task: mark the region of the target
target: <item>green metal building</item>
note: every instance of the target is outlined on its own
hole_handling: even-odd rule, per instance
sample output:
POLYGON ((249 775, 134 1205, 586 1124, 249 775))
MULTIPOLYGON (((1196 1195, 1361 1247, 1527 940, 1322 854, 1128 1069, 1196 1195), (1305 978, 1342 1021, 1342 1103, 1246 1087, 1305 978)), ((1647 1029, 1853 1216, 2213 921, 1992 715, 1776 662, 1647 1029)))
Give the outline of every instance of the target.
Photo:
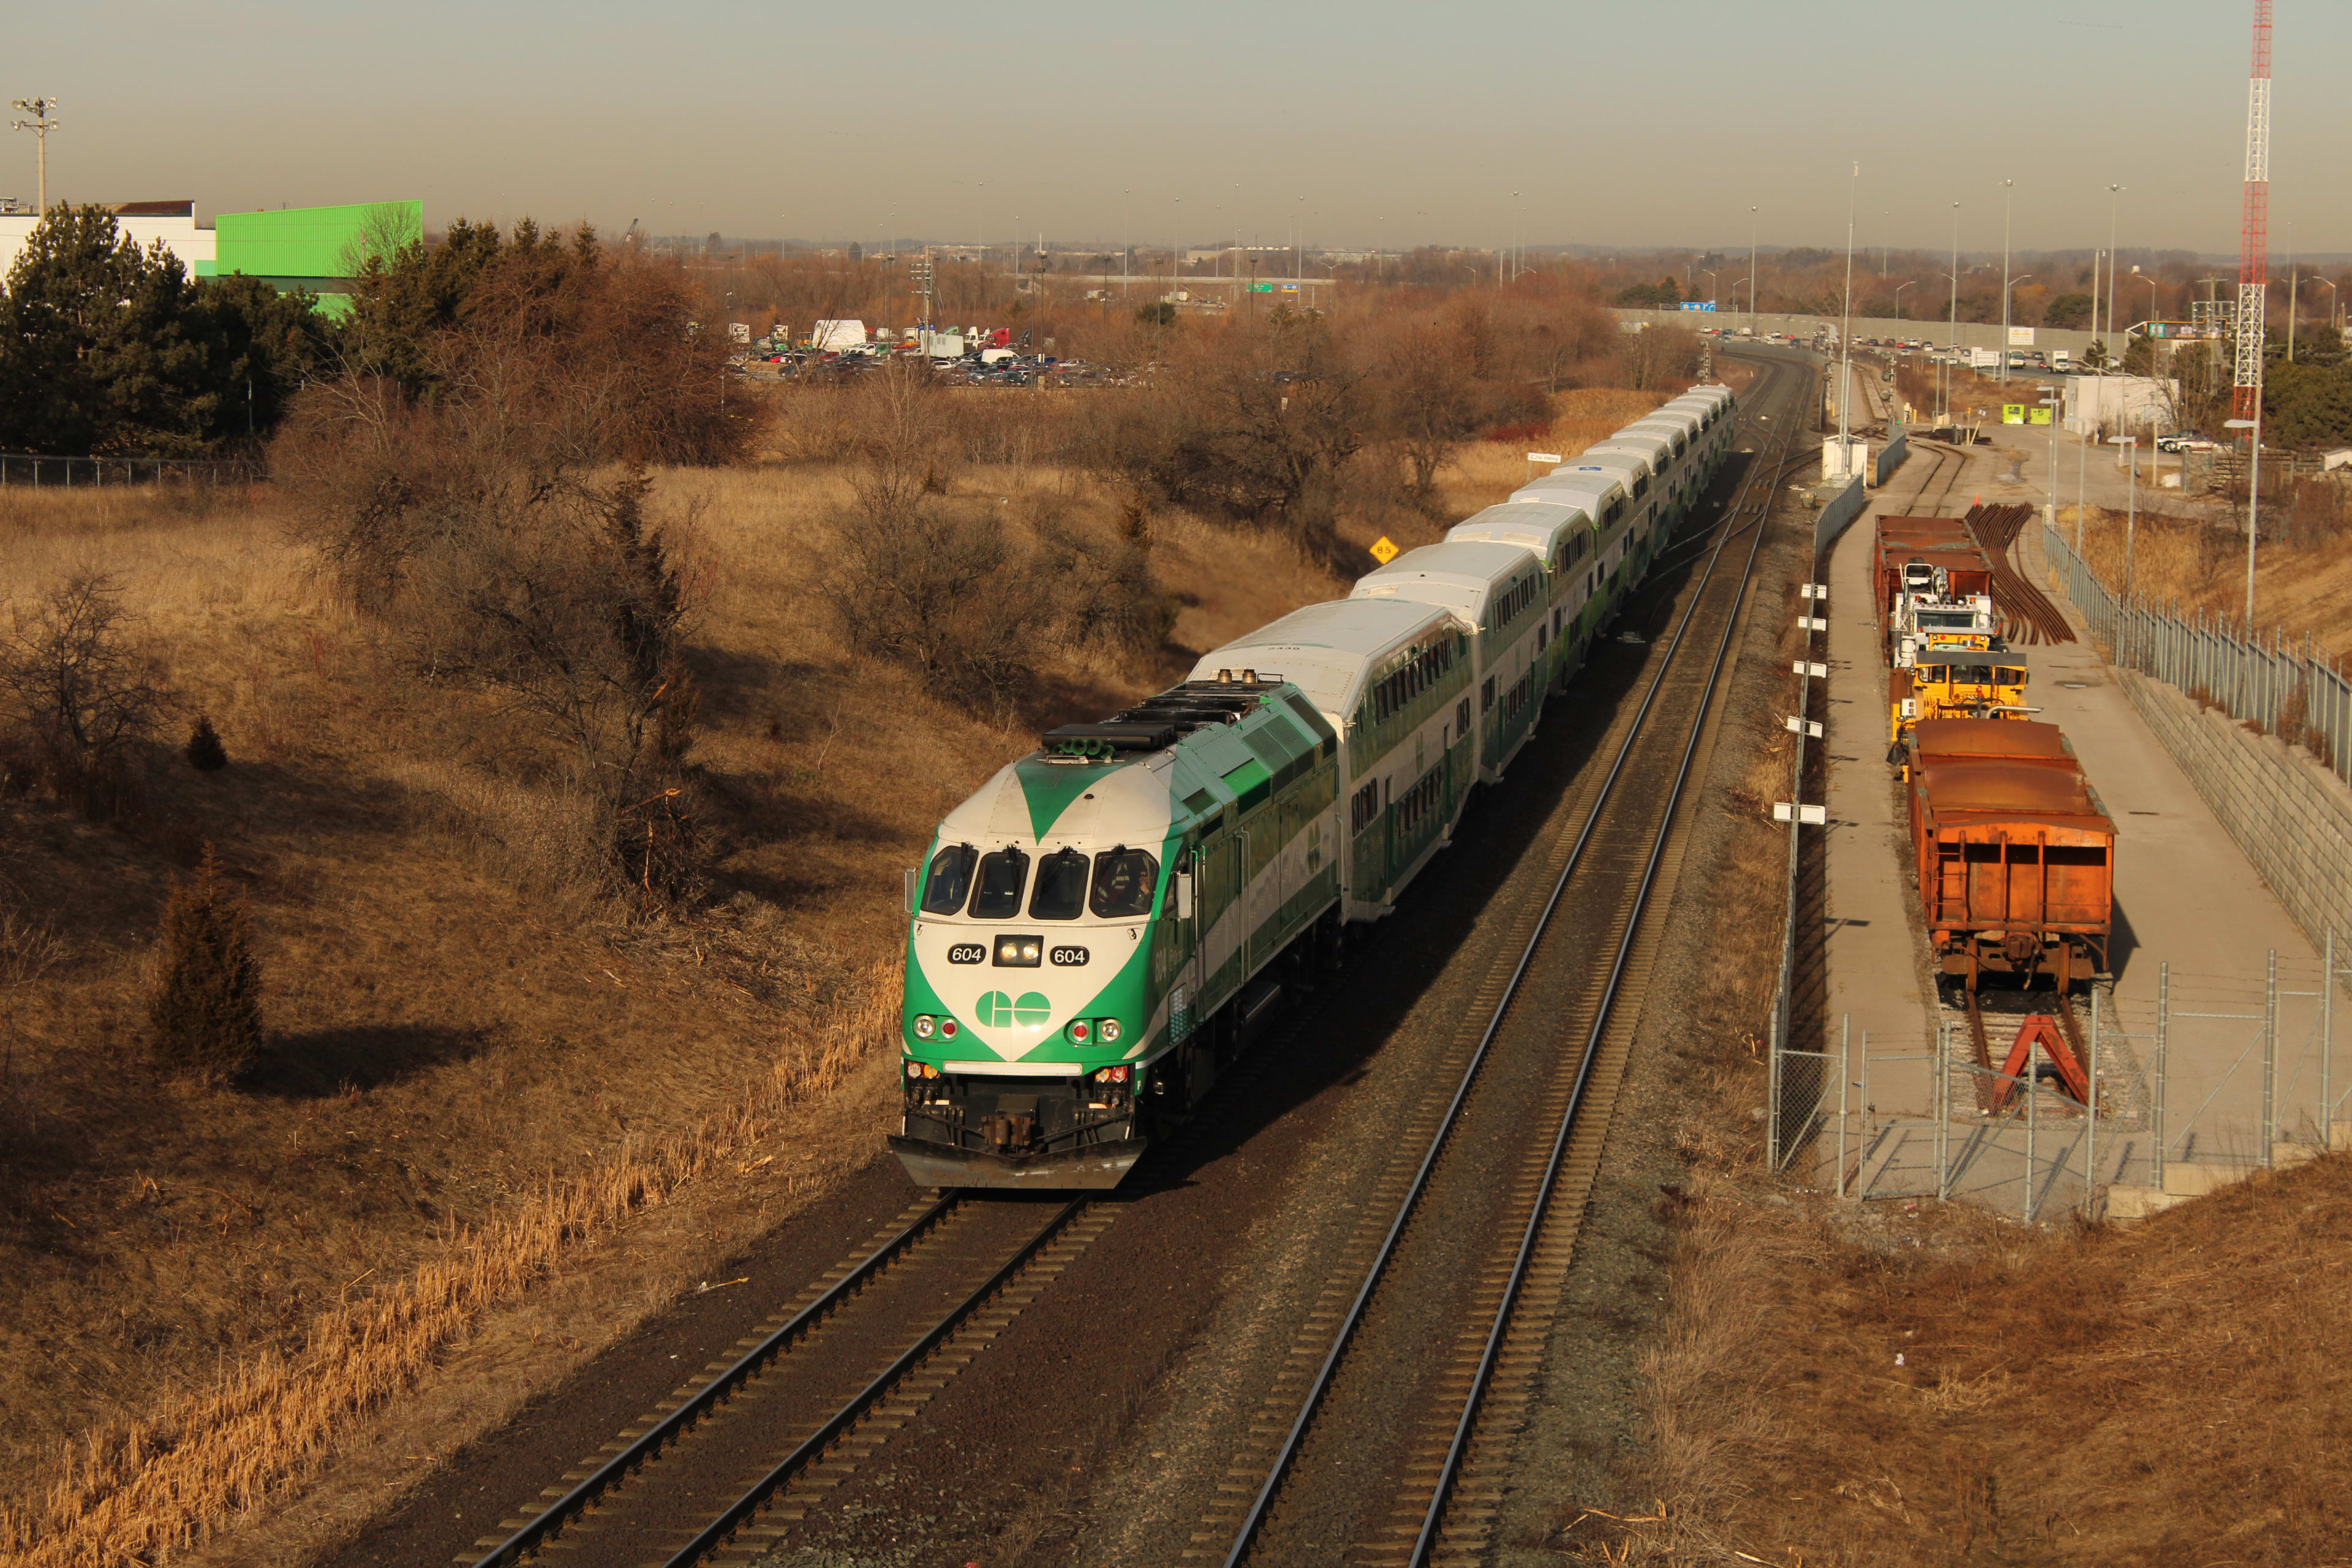
POLYGON ((320 296, 320 310, 337 316, 348 310, 350 280, 371 255, 388 261, 403 245, 423 237, 422 202, 413 200, 221 214, 215 218, 216 255, 212 263, 197 263, 198 276, 226 276, 239 272, 262 279, 282 291, 302 289, 320 296))

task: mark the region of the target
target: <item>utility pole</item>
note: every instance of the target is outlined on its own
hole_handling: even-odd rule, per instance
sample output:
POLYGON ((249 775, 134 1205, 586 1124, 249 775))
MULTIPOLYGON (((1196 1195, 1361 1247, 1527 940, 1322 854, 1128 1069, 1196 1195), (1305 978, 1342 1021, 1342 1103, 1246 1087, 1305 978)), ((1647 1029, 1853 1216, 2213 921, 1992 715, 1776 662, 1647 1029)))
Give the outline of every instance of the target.
POLYGON ((12 130, 35 132, 37 139, 37 209, 45 216, 47 208, 46 176, 46 142, 47 134, 59 127, 52 113, 59 103, 56 98, 45 97, 14 100, 14 108, 31 116, 30 120, 19 120, 12 122, 12 130))
POLYGON ((1751 266, 1749 300, 1750 338, 1756 337, 1759 324, 1757 296, 1757 238, 1756 217, 1758 207, 1752 205, 1749 209, 1751 219, 1751 266))
POLYGON ((1845 288, 1841 340, 1842 376, 1839 395, 1840 468, 1842 479, 1853 477, 1850 431, 1850 405, 1853 389, 1851 362, 1851 303, 1854 231, 1854 204, 1858 190, 1859 163, 1854 163, 1850 182, 1848 239, 1845 288))
POLYGON ((2116 238, 2117 209, 2122 184, 2111 183, 2108 188, 2111 195, 2110 243, 2107 254, 2107 271, 2108 277, 2106 329, 2105 339, 2108 355, 2111 360, 2116 357, 2115 340, 2115 303, 2118 290, 2116 238))
POLYGON ((2255 0, 2252 37, 2237 333, 2232 426, 2246 428, 2251 448, 2247 541, 2245 636, 2250 645, 2255 636, 2254 609, 2267 279, 2267 193, 2271 117, 2272 0, 2255 0))
POLYGON ((2004 221, 2002 331, 2000 349, 2000 369, 1999 381, 2005 384, 2008 379, 2009 341, 2011 326, 2010 277, 2012 198, 2014 180, 2011 178, 2002 181, 2004 190, 2004 221))
MULTIPOLYGON (((1952 202, 1952 314, 1944 319, 1952 328, 1950 343, 1943 345, 1948 355, 1956 355, 1959 351, 1959 202, 1952 202)), ((1945 364, 1945 369, 1952 369, 1949 364, 1945 364)))

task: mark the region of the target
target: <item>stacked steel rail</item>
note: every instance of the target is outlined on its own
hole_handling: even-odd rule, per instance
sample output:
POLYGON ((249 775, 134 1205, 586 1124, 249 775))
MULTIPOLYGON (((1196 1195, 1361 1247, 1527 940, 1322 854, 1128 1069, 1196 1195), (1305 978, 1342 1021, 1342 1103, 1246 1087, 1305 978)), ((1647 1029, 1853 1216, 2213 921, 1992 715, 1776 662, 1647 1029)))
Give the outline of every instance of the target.
POLYGON ((2032 644, 2058 644, 2076 640, 2062 610, 2020 570, 2013 557, 2022 531, 2035 510, 2030 504, 1972 506, 1964 520, 1988 558, 1993 575, 1993 594, 1996 608, 2009 625, 2011 640, 2032 644))

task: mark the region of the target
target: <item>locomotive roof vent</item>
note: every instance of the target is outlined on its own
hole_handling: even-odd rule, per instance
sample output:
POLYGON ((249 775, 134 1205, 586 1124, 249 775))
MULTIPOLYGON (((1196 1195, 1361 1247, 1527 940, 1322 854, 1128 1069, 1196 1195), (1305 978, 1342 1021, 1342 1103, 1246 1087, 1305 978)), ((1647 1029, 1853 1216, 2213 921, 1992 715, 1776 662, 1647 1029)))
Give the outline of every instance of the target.
POLYGON ((1231 670, 1220 670, 1217 680, 1191 680, 1155 695, 1101 721, 1061 725, 1043 734, 1042 744, 1053 761, 1106 761, 1121 752, 1157 751, 1174 745, 1179 739, 1202 729, 1234 724, 1265 703, 1267 694, 1284 685, 1282 676, 1244 669, 1237 681, 1231 670))

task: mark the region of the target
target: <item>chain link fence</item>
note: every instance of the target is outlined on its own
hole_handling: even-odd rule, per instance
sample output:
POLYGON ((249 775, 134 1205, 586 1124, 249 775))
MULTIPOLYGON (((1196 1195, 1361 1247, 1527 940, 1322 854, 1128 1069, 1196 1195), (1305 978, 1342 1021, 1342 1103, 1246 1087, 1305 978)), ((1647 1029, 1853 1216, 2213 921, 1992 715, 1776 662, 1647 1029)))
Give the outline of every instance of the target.
POLYGON ((2257 723, 2266 732, 2310 744, 2344 780, 2352 779, 2352 681, 2306 637, 2300 647, 2279 631, 2247 639, 2201 611, 2187 616, 2157 606, 2136 595, 2126 599, 2107 588, 2059 531, 2044 525, 2042 547, 2064 590, 2084 616, 2095 644, 2113 665, 2140 671, 2222 708, 2237 720, 2257 723))
POLYGON ((41 489, 116 488, 168 483, 218 485, 255 482, 267 477, 264 466, 258 459, 238 458, 215 459, 92 456, 58 456, 0 452, 0 486, 41 489))
MULTIPOLYGON (((2032 1030, 2026 1008, 2052 1006, 2049 994, 1985 999, 2012 1010, 1981 1014, 1982 1049, 1966 1012, 1945 1007, 1932 1038, 1895 1042, 1842 1028, 1839 1052, 1791 1053, 1790 1085, 1775 1092, 1773 1135, 1811 1140, 1818 1155, 1811 1184, 1851 1199, 1966 1199, 2034 1223, 2070 1210, 2132 1216, 2330 1149, 2352 1150, 2351 1095, 2336 994, 2352 983, 2352 957, 2330 934, 2319 959, 2269 956, 2261 973, 2212 973, 2158 965, 2153 991, 2119 997, 2115 982, 2101 982, 2075 1004, 2075 1029, 2032 1030), (1811 1058, 1837 1091, 1822 1096, 1810 1121, 1796 1113, 1811 1074, 1797 1075, 1811 1058)), ((1794 1170, 1801 1142, 1778 1148, 1776 1169, 1794 1170)))

